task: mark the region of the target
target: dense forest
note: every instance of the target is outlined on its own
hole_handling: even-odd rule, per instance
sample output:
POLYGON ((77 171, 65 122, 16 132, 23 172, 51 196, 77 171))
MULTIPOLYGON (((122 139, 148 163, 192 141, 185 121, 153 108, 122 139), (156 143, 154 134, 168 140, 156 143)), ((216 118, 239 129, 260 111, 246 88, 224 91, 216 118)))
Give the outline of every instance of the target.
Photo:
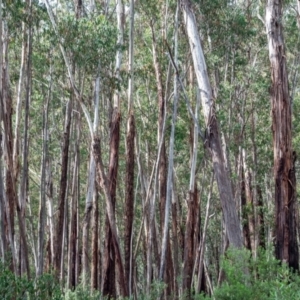
POLYGON ((300 92, 299 88, 300 54, 300 0, 83 0, 0 0, 0 298, 5 299, 291 299, 300 299, 299 246, 298 154, 300 147, 300 92))

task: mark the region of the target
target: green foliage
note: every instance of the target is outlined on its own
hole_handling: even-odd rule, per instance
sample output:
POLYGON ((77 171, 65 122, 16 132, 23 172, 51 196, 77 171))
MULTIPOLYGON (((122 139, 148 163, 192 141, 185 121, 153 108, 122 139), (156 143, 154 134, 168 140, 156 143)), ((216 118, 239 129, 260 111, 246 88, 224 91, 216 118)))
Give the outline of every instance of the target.
POLYGON ((116 27, 107 22, 106 18, 102 16, 95 17, 91 19, 83 18, 77 19, 74 15, 70 14, 62 17, 59 23, 59 35, 63 40, 63 44, 68 53, 71 53, 73 59, 79 67, 84 67, 91 72, 96 72, 97 70, 100 58, 101 58, 101 64, 102 68, 108 66, 113 60, 115 56, 117 35, 116 27))
POLYGON ((100 293, 97 291, 91 292, 89 289, 85 288, 81 285, 78 285, 74 291, 70 290, 68 290, 65 292, 64 299, 67 300, 88 300, 86 299, 93 300, 98 300, 100 297, 100 293))
MULTIPOLYGON (((222 261, 222 265, 226 275, 226 278, 220 287, 216 288, 214 292, 214 298, 217 300, 263 300, 286 299, 292 300, 300 299, 300 279, 299 275, 292 271, 284 264, 283 265, 272 256, 271 251, 260 251, 257 259, 252 259, 249 251, 244 249, 243 250, 229 249, 222 261)), ((202 295, 197 295, 194 299, 210 299, 209 297, 202 295)))
POLYGON ((163 293, 164 290, 166 286, 165 283, 164 283, 160 281, 156 281, 151 284, 151 289, 149 294, 146 293, 144 294, 139 295, 139 299, 144 300, 146 300, 159 299, 163 293))
POLYGON ((45 274, 35 280, 28 280, 27 278, 15 276, 9 269, 7 266, 0 262, 0 283, 1 299, 5 300, 12 299, 20 300, 23 299, 30 299, 41 300, 52 299, 57 300, 62 299, 62 294, 60 288, 53 275, 45 274))

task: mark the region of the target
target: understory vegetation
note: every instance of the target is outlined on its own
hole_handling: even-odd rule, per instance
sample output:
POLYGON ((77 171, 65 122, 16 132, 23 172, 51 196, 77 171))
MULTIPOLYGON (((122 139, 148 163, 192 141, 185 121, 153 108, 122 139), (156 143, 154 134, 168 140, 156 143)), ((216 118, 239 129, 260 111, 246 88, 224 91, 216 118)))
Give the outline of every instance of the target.
POLYGON ((234 299, 238 300, 273 299, 289 300, 300 299, 299 253, 300 105, 300 1, 288 0, 0 0, 0 262, 0 299, 100 299, 169 300, 234 299))
MULTIPOLYGON (((282 264, 274 258, 272 251, 260 250, 257 259, 253 258, 248 250, 243 250, 229 249, 224 256, 221 263, 224 274, 224 280, 214 291, 213 295, 195 294, 194 292, 191 299, 198 300, 210 299, 221 300, 282 300, 287 299, 292 300, 296 300, 300 299, 300 279, 299 275, 289 269, 286 264, 282 264)), ((12 299, 20 300, 22 299, 51 300, 85 300, 108 299, 100 295, 99 291, 91 291, 79 285, 75 290, 61 290, 59 283, 54 275, 45 273, 36 280, 29 280, 25 277, 17 277, 10 271, 8 266, 0 263, 0 283, 1 299, 5 300, 12 299)), ((164 283, 156 281, 152 285, 150 294, 140 294, 137 299, 146 300, 151 300, 160 298, 165 287, 164 283)), ((184 294, 180 299, 182 300, 186 299, 184 294)), ((134 299, 132 298, 119 298, 122 299, 134 299)))

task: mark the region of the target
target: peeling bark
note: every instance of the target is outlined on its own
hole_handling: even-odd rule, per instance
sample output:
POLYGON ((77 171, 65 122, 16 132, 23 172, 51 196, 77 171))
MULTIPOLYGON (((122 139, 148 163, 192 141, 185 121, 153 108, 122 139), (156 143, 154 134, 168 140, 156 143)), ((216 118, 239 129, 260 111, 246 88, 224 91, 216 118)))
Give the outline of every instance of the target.
POLYGON ((282 26, 282 0, 268 0, 266 11, 266 27, 268 39, 269 56, 271 67, 271 77, 272 81, 271 94, 272 127, 273 135, 274 165, 275 191, 275 212, 276 216, 275 229, 276 240, 275 249, 276 258, 286 263, 295 270, 299 269, 298 247, 296 235, 295 192, 294 160, 292 150, 292 144, 291 127, 292 123, 291 102, 289 95, 288 76, 282 26))

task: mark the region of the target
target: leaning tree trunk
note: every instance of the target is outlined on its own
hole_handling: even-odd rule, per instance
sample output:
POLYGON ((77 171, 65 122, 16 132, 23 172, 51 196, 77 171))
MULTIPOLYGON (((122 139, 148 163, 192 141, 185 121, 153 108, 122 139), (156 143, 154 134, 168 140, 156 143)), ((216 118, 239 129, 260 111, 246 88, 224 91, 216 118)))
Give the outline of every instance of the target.
POLYGON ((204 56, 194 14, 189 0, 182 0, 181 3, 184 17, 184 21, 190 45, 190 49, 192 53, 194 68, 196 75, 200 92, 206 127, 205 143, 211 154, 221 202, 225 223, 230 244, 235 247, 239 248, 243 248, 242 234, 233 195, 230 178, 226 167, 220 139, 220 132, 216 116, 214 105, 214 101, 208 75, 204 56))
POLYGON ((276 258, 286 263, 291 267, 298 270, 299 268, 298 247, 296 235, 296 215, 295 211, 296 197, 296 191, 294 169, 294 162, 292 148, 292 139, 291 132, 292 122, 291 103, 289 95, 288 77, 282 25, 282 0, 268 0, 266 11, 266 28, 268 37, 269 57, 271 65, 271 77, 272 81, 271 94, 272 127, 273 133, 274 168, 275 188, 275 211, 276 215, 275 230, 276 241, 275 250, 276 258))

